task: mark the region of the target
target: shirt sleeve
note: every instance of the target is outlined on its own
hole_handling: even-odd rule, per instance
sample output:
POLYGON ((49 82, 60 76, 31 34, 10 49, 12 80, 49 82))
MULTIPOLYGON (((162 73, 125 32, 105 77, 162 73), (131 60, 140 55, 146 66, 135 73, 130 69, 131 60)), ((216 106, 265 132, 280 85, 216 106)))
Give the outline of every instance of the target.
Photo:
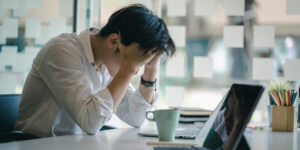
POLYGON ((106 88, 100 91, 93 93, 91 80, 90 82, 87 77, 84 66, 83 61, 84 56, 81 54, 79 49, 74 46, 66 46, 55 46, 49 49, 44 59, 41 63, 39 68, 39 72, 48 87, 51 91, 55 98, 59 106, 63 108, 71 117, 81 128, 85 132, 89 134, 96 134, 103 125, 111 118, 113 111, 113 102, 112 97, 110 93, 106 88))
POLYGON ((139 89, 140 88, 136 89, 130 84, 122 100, 117 109, 116 113, 119 118, 128 124, 134 127, 140 127, 143 123, 145 119, 145 113, 151 109, 156 103, 158 98, 158 93, 156 90, 154 93, 152 104, 147 103, 147 102, 141 93, 139 89))

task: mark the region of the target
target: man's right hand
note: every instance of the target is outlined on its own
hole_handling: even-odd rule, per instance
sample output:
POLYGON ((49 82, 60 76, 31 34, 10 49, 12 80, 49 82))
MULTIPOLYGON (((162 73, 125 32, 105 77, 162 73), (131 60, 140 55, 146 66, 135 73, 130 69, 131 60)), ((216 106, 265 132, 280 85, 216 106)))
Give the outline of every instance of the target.
POLYGON ((128 46, 125 46, 121 44, 119 46, 121 56, 122 60, 122 65, 119 71, 111 82, 107 87, 111 94, 114 102, 113 108, 115 112, 128 87, 133 76, 133 75, 137 73, 139 68, 145 64, 151 61, 157 53, 153 53, 153 49, 147 52, 144 50, 140 48, 139 44, 135 43, 133 43, 128 46))
POLYGON ((120 52, 122 59, 122 64, 121 69, 122 67, 126 68, 127 71, 131 71, 135 73, 137 73, 138 69, 142 66, 151 61, 158 52, 154 52, 153 50, 150 50, 147 52, 144 50, 140 48, 139 44, 135 43, 133 43, 128 46, 120 45, 120 52))

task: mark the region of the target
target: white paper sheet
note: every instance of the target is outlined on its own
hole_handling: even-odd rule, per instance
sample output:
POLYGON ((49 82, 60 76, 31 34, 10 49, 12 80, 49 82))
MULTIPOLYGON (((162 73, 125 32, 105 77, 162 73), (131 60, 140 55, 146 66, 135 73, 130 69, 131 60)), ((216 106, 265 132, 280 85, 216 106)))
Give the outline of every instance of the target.
POLYGON ((208 57, 196 56, 194 58, 194 65, 193 69, 194 73, 193 74, 195 78, 212 78, 213 76, 213 59, 208 57))
POLYGON ((6 9, 4 7, 4 0, 0 0, 0 17, 4 17, 6 14, 5 15, 6 9))
POLYGON ((166 102, 169 107, 175 107, 182 106, 182 103, 184 99, 184 88, 180 86, 167 86, 166 89, 166 102))
POLYGON ((245 11, 245 1, 243 0, 224 0, 224 7, 225 15, 230 16, 243 16, 245 11))
POLYGON ((300 1, 298 0, 286 0, 286 14, 289 15, 300 15, 300 1))
POLYGON ((4 38, 17 38, 18 36, 18 19, 6 18, 4 19, 3 20, 3 24, 4 38))
POLYGON ((0 26, 0 44, 6 44, 6 40, 4 36, 4 33, 3 28, 4 27, 0 26))
POLYGON ((24 17, 28 16, 28 10, 24 8, 20 8, 22 9, 14 9, 13 12, 13 16, 16 17, 24 17))
POLYGON ((32 64, 34 59, 38 53, 40 49, 39 47, 25 47, 25 49, 23 53, 18 53, 17 56, 17 62, 15 71, 23 72, 27 72, 30 71, 32 64))
POLYGON ((4 5, 2 6, 6 9, 18 9, 18 0, 4 0, 4 5))
POLYGON ((216 0, 195 0, 195 15, 198 16, 210 16, 214 14, 216 10, 216 0))
POLYGON ((66 33, 67 31, 67 23, 65 19, 52 19, 50 22, 50 32, 49 34, 50 38, 60 35, 62 33, 66 33))
MULTIPOLYGON (((66 25, 66 33, 73 33, 73 27, 68 25, 67 27, 66 25)), ((87 28, 86 26, 85 30, 87 28)), ((82 31, 85 29, 81 30, 82 31)))
POLYGON ((181 17, 186 16, 186 0, 167 0, 167 15, 171 17, 181 17))
POLYGON ((40 35, 41 35, 39 39, 38 37, 35 41, 35 44, 42 45, 44 45, 50 38, 50 27, 47 25, 42 25, 41 27, 41 31, 40 35))
POLYGON ((17 83, 16 80, 16 75, 8 72, 1 72, 0 75, 0 84, 1 82, 0 90, 0 94, 14 94, 16 91, 16 87, 17 83))
POLYGON ((0 71, 5 71, 6 66, 11 67, 13 71, 16 67, 17 55, 17 47, 15 46, 2 46, 2 51, 0 53, 0 71))
MULTIPOLYGON (((101 8, 100 1, 98 0, 93 0, 93 5, 94 3, 93 8, 93 16, 96 17, 100 15, 99 12, 100 6, 101 8)), ((99 17, 98 19, 100 19, 99 17)))
POLYGON ((13 9, 13 16, 16 17, 24 17, 28 15, 28 10, 26 6, 27 4, 27 0, 18 0, 17 4, 17 6, 18 4, 17 9, 13 9))
MULTIPOLYGON (((87 4, 89 0, 80 0, 79 3, 79 8, 84 10, 88 8, 87 5, 87 4)), ((93 0, 91 1, 95 2, 93 0)))
POLYGON ((274 71, 274 62, 272 58, 253 58, 252 72, 252 76, 253 80, 269 80, 269 81, 273 79, 274 71))
POLYGON ((37 39, 40 38, 41 34, 41 20, 39 19, 26 19, 25 28, 25 37, 28 38, 33 38, 37 39))
POLYGON ((185 60, 183 56, 174 56, 176 57, 172 57, 167 63, 166 68, 166 76, 169 77, 181 78, 184 77, 185 73, 185 60))
POLYGON ((236 25, 238 26, 226 26, 224 27, 224 31, 223 36, 224 44, 226 47, 239 48, 243 48, 244 44, 244 27, 242 26, 236 25))
MULTIPOLYGON (((79 27, 78 27, 80 32, 81 31, 82 31, 88 28, 88 26, 87 19, 84 18, 80 20, 82 21, 79 22, 79 27)), ((72 27, 72 26, 71 25, 71 27, 72 27)), ((71 29, 71 31, 72 31, 72 30, 71 29)))
POLYGON ((37 47, 25 47, 25 51, 24 49, 27 58, 28 58, 30 62, 31 64, 33 60, 37 55, 41 48, 37 47))
POLYGON ((71 17, 73 14, 73 0, 59 0, 60 4, 59 2, 59 12, 60 16, 69 17, 71 17))
POLYGON ((16 57, 17 59, 16 64, 16 68, 12 69, 15 71, 20 72, 28 72, 30 68, 28 68, 32 65, 28 62, 28 60, 25 54, 26 53, 17 53, 16 57))
POLYGON ((27 6, 26 4, 27 9, 37 9, 42 7, 42 1, 44 0, 26 0, 26 2, 27 6))
POLYGON ((168 26, 169 33, 174 42, 177 48, 178 47, 185 47, 186 45, 186 27, 184 26, 168 26))
POLYGON ((292 80, 296 81, 300 80, 300 72, 299 68, 300 64, 300 59, 287 59, 286 61, 285 59, 284 70, 284 79, 287 80, 292 80))
POLYGON ((254 28, 253 43, 255 48, 270 48, 274 47, 275 30, 275 27, 273 26, 254 26, 254 28))

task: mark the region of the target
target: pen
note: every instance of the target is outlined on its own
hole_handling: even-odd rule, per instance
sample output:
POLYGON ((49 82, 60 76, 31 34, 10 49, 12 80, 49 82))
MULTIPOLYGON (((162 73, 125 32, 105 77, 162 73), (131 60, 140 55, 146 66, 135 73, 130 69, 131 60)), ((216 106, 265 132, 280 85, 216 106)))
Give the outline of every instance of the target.
POLYGON ((273 100, 273 103, 278 106, 279 106, 279 104, 275 99, 272 93, 269 95, 271 96, 271 100, 273 100))

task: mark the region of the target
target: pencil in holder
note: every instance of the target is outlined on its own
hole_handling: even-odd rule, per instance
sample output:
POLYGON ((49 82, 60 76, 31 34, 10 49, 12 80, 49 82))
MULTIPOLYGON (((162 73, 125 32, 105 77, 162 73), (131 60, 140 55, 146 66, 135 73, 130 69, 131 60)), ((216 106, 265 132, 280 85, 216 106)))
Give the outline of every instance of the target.
POLYGON ((290 132, 293 132, 294 130, 294 107, 292 106, 273 106, 272 113, 272 131, 290 132))

